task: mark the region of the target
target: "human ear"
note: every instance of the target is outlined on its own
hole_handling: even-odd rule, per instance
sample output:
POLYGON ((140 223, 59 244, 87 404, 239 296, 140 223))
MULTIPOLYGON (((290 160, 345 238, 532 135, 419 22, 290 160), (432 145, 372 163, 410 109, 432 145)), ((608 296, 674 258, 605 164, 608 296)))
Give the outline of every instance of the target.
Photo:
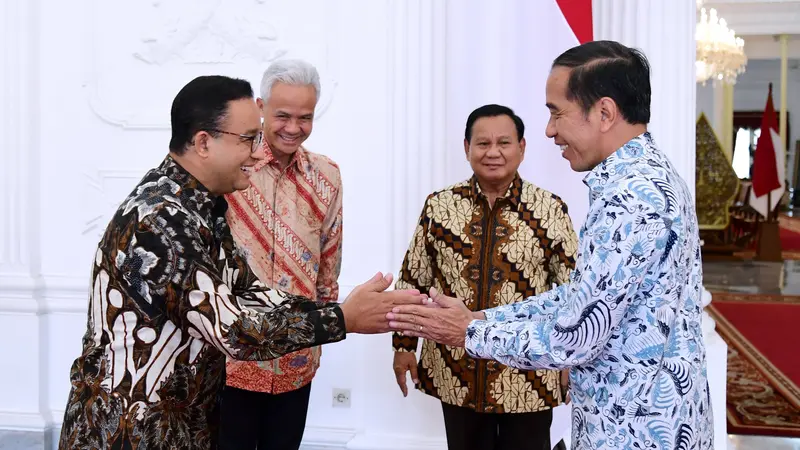
POLYGON ((607 97, 604 97, 599 100, 597 105, 600 116, 600 129, 604 132, 608 131, 613 125, 617 119, 619 112, 616 103, 611 99, 607 97))
POLYGON ((207 158, 209 154, 208 144, 211 137, 207 132, 203 131, 199 131, 194 135, 193 144, 194 150, 199 156, 203 158, 207 158))

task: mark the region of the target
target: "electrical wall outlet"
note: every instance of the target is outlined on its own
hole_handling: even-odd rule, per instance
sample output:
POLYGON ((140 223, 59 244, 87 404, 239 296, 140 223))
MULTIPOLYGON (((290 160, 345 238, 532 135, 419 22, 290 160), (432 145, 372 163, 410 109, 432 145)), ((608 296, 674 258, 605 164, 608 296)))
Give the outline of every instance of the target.
POLYGON ((350 408, 350 389, 342 389, 334 388, 332 395, 332 406, 340 408, 350 408))

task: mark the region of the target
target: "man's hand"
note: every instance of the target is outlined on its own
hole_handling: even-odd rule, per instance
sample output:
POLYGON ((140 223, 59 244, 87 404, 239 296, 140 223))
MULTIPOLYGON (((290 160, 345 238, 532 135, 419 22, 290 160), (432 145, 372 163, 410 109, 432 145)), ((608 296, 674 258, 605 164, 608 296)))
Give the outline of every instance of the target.
POLYGON ((435 288, 430 289, 430 300, 425 300, 426 305, 419 305, 409 304, 395 307, 386 317, 390 320, 389 324, 392 330, 399 331, 408 336, 420 337, 454 347, 464 347, 467 327, 476 317, 466 306, 462 300, 445 296, 437 292, 435 288))
POLYGON ((417 363, 416 354, 413 352, 395 352, 394 356, 393 367, 397 382, 405 398, 408 394, 408 389, 406 383, 406 372, 410 371, 412 379, 415 385, 419 383, 417 372, 417 363))
POLYGON ((395 307, 399 305, 422 305, 427 297, 416 290, 396 290, 384 292, 392 283, 392 274, 382 275, 379 271, 372 279, 354 288, 345 300, 341 307, 345 319, 346 333, 372 334, 383 333, 391 331, 386 315, 395 307))

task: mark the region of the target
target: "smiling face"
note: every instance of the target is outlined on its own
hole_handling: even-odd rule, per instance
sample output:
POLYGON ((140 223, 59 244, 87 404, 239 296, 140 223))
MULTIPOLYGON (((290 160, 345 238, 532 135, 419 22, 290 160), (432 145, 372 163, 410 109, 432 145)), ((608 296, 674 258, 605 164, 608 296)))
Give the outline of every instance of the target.
POLYGON ((568 85, 571 69, 557 66, 551 71, 546 83, 546 105, 550 111, 550 117, 546 127, 546 136, 554 139, 555 144, 561 148, 562 156, 569 161, 571 167, 574 171, 581 172, 590 170, 603 161, 605 156, 601 148, 603 124, 601 122, 602 108, 594 107, 585 115, 580 106, 575 100, 567 100, 568 85))
POLYGON ((518 140, 516 125, 509 115, 499 115, 491 117, 481 117, 474 122, 470 142, 464 141, 466 155, 473 170, 479 181, 483 183, 497 184, 510 183, 513 179, 524 157, 525 145, 525 139, 518 140))
POLYGON ((253 139, 248 138, 253 136, 257 143, 260 127, 259 109, 251 98, 232 101, 228 103, 227 112, 219 124, 219 129, 226 133, 217 133, 216 137, 209 135, 203 137, 203 141, 207 147, 206 158, 206 170, 211 178, 208 188, 216 194, 226 194, 234 191, 248 188, 253 166, 260 160, 264 158, 264 154, 259 145, 254 153, 253 139))
POLYGON ((258 99, 258 105, 262 112, 264 120, 263 127, 264 137, 275 157, 279 159, 291 157, 312 132, 314 113, 317 101, 317 91, 312 85, 292 85, 276 81, 272 86, 268 100, 258 99))

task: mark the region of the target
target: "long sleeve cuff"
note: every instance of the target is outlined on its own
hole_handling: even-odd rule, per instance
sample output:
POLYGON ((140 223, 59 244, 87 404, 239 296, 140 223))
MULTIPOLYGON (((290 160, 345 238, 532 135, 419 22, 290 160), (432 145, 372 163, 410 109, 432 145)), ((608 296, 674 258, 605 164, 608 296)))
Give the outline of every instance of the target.
POLYGON ((501 309, 492 308, 490 309, 483 310, 483 312, 487 321, 496 321, 494 320, 504 321, 506 320, 505 316, 506 311, 501 309))
MULTIPOLYGON (((471 321, 467 328, 465 342, 465 349, 470 357, 477 359, 492 359, 490 350, 485 339, 490 324, 489 320, 480 320, 476 319, 471 321)), ((489 319, 488 314, 486 319, 489 319)))
POLYGON ((416 352, 418 345, 418 338, 414 337, 404 336, 397 332, 393 332, 392 335, 392 345, 395 352, 416 352))

